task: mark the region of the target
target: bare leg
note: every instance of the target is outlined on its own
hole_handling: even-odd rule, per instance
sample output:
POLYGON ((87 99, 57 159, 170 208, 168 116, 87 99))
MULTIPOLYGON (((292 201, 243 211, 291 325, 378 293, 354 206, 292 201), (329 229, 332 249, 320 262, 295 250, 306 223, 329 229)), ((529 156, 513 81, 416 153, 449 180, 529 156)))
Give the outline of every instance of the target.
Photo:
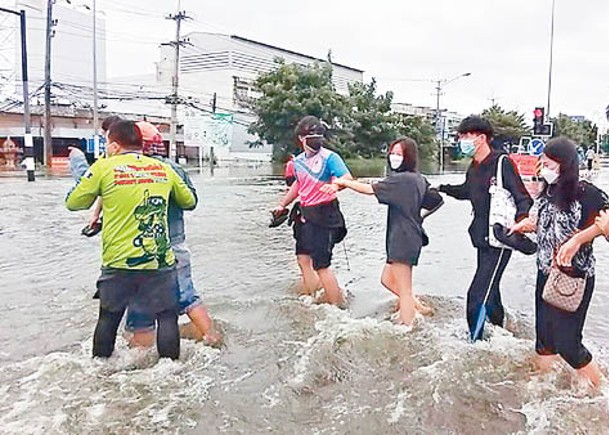
POLYGON ((541 373, 546 373, 551 371, 558 360, 558 355, 540 355, 536 355, 535 364, 537 370, 541 373))
POLYGON ((302 286, 302 294, 311 295, 315 292, 321 288, 320 278, 313 268, 312 260, 310 256, 301 254, 302 255, 297 255, 298 264, 300 268, 301 272, 302 286))
POLYGON ((602 373, 599 367, 593 359, 589 364, 581 368, 576 370, 577 374, 582 377, 586 379, 591 385, 591 386, 595 388, 599 388, 603 377, 602 373))
POLYGON ((328 303, 335 305, 341 305, 345 303, 342 293, 335 276, 331 268, 326 268, 316 271, 319 277, 322 285, 325 291, 324 297, 322 301, 328 303))
POLYGON ((212 346, 219 346, 222 341, 222 336, 215 328, 213 322, 206 309, 203 305, 198 305, 187 312, 187 314, 196 330, 193 338, 198 341, 205 339, 208 344, 212 346))
POLYGON ((397 283, 397 289, 399 290, 400 298, 400 321, 406 325, 412 325, 414 319, 416 314, 415 304, 415 300, 412 294, 412 267, 406 264, 394 263, 390 265, 394 281, 397 283))
MULTIPOLYGON (((395 278, 392 272, 392 264, 385 264, 381 277, 381 284, 399 298, 400 296, 395 278)), ((419 312, 424 315, 429 315, 433 314, 433 310, 428 306, 420 301, 414 294, 413 298, 415 302, 415 309, 419 312)), ((395 311, 400 311, 400 303, 398 298, 395 311)))

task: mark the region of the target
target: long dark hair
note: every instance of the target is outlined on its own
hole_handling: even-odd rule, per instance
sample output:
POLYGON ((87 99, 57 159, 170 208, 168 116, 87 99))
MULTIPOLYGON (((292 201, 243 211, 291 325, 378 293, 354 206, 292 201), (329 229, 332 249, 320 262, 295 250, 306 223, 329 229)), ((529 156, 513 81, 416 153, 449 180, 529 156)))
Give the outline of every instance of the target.
POLYGON ((412 139, 408 137, 403 137, 394 141, 389 145, 387 153, 388 164, 389 162, 389 156, 394 146, 398 145, 401 147, 403 156, 403 162, 398 168, 393 171, 398 172, 414 172, 417 170, 418 162, 418 147, 416 142, 412 139))
MULTIPOLYGON (((544 150, 546 156, 560 164, 559 170, 560 174, 556 184, 551 190, 551 195, 554 203, 562 210, 568 210, 573 202, 577 201, 579 186, 579 162, 577 150, 575 143, 566 137, 559 137, 548 142, 544 150)), ((549 194, 550 185, 544 181, 543 194, 549 194)))

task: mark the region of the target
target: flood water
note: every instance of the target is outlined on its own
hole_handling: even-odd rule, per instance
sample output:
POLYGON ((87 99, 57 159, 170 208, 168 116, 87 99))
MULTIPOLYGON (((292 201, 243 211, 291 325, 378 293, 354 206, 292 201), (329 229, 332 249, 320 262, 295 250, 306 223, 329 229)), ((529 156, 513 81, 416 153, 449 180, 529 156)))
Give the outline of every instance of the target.
MULTIPOLYGON (((88 213, 68 213, 62 202, 72 180, 40 178, 35 184, 21 179, 0 179, 0 407, 0 433, 45 434, 219 433, 346 434, 607 433, 609 428, 608 392, 592 393, 574 381, 566 367, 543 377, 532 372, 535 258, 514 254, 504 276, 502 294, 513 324, 512 331, 489 327, 489 340, 470 345, 464 313, 464 297, 475 268, 475 254, 466 232, 470 219, 470 204, 447 199, 444 207, 425 222, 431 241, 414 272, 415 291, 434 308, 436 314, 410 333, 388 321, 395 300, 378 283, 384 260, 385 208, 371 198, 344 191, 340 196, 349 231, 345 244, 335 247, 334 265, 340 282, 353 296, 349 310, 314 305, 294 292, 298 277, 290 228, 268 228, 269 212, 286 189, 279 178, 270 176, 268 167, 191 174, 202 199, 197 210, 186 214, 188 244, 192 252, 194 280, 212 315, 220 321, 227 336, 227 348, 218 351, 183 339, 180 361, 158 361, 155 350, 130 350, 121 336, 115 354, 109 361, 91 360, 91 339, 99 307, 92 297, 100 263, 100 239, 80 236, 88 213)), ((597 285, 585 329, 585 343, 605 368, 609 365, 609 244, 601 240, 595 243, 598 265, 597 285)), ((428 177, 432 185, 463 180, 463 174, 428 177)), ((600 174, 595 183, 609 192, 609 171, 600 174)))

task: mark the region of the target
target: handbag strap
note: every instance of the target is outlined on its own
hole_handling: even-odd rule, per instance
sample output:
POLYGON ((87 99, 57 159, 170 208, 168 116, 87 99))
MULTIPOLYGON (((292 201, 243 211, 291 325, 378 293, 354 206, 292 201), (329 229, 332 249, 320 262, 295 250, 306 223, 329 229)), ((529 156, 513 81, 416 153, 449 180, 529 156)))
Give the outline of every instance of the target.
POLYGON ((498 160, 497 170, 496 177, 496 185, 501 188, 504 189, 502 172, 502 167, 503 161, 505 157, 505 154, 501 154, 498 160))

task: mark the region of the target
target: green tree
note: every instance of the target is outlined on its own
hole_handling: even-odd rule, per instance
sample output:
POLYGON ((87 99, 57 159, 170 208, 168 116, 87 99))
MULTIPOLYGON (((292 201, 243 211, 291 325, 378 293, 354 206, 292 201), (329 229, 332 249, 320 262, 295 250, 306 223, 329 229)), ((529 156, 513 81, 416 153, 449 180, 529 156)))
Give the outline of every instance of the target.
POLYGON ((270 72, 262 75, 255 81, 255 87, 261 96, 252 102, 252 109, 258 119, 249 127, 249 132, 258 136, 258 140, 249 145, 256 146, 266 142, 274 145, 274 160, 283 160, 291 153, 297 153, 299 149, 294 137, 294 129, 300 119, 307 115, 314 115, 326 122, 330 128, 329 146, 336 149, 345 157, 359 157, 368 158, 382 155, 385 151, 388 143, 401 136, 410 136, 419 143, 421 158, 433 158, 435 146, 433 127, 426 121, 420 118, 402 118, 391 111, 393 95, 390 91, 382 95, 377 95, 377 87, 374 79, 368 84, 356 83, 349 86, 349 96, 344 96, 337 93, 332 83, 332 68, 330 63, 317 63, 307 66, 288 64, 277 58, 277 68, 270 72))
POLYGON ((374 77, 370 84, 356 83, 349 85, 349 96, 346 101, 348 109, 344 118, 341 132, 337 135, 338 142, 337 147, 345 157, 359 156, 366 158, 376 157, 382 154, 387 144, 395 139, 398 133, 399 119, 391 110, 391 104, 393 97, 393 92, 388 92, 383 95, 376 95, 377 87, 374 77))
POLYGON ((436 162, 438 154, 438 145, 436 139, 435 129, 431 122, 425 118, 420 116, 405 116, 399 118, 397 127, 398 135, 401 137, 406 136, 415 140, 418 144, 419 158, 420 162, 436 162))
POLYGON ((518 143, 522 136, 526 136, 531 134, 531 128, 526 124, 524 115, 512 110, 513 111, 507 111, 496 104, 486 109, 481 114, 481 116, 489 120, 493 126, 495 133, 495 138, 502 142, 518 143))
POLYGON ((259 76, 255 83, 256 90, 261 94, 253 103, 252 108, 258 119, 249 128, 249 132, 258 136, 259 140, 249 145, 256 146, 266 142, 274 145, 273 153, 275 159, 282 160, 290 153, 296 153, 298 149, 294 137, 294 129, 300 119, 307 115, 314 115, 330 125, 331 129, 341 120, 345 118, 346 103, 345 98, 336 92, 332 82, 332 66, 327 63, 318 63, 308 66, 293 64, 286 64, 283 59, 276 59, 277 68, 269 73, 259 76))
POLYGON ((557 117, 552 119, 554 126, 553 137, 565 136, 571 139, 578 145, 590 146, 596 143, 598 132, 598 127, 589 120, 577 121, 573 120, 570 116, 561 113, 557 117))

